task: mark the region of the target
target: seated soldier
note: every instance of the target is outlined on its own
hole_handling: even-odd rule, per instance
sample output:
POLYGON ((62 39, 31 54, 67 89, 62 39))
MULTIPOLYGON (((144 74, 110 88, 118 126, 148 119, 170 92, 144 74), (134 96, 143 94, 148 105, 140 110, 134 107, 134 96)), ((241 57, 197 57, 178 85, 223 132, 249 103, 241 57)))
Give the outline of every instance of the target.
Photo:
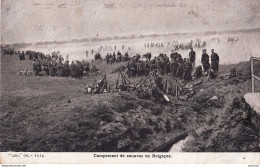
POLYGON ((237 75, 237 70, 234 68, 233 67, 230 71, 230 77, 236 77, 237 75))
POLYGON ((217 78, 217 72, 211 69, 209 73, 209 75, 210 79, 214 79, 217 78))
POLYGON ((195 73, 194 74, 195 79, 196 78, 200 78, 203 74, 202 70, 202 66, 200 64, 196 69, 195 73))
POLYGON ((102 93, 102 92, 105 88, 107 91, 107 85, 106 76, 104 76, 103 79, 99 80, 97 84, 96 88, 93 93, 93 94, 102 93))

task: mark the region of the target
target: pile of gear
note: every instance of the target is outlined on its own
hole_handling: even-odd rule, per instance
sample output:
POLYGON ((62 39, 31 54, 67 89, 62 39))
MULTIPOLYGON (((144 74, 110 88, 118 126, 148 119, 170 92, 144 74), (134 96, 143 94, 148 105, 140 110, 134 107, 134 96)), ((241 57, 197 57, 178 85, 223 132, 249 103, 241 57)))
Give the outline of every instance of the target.
POLYGON ((17 75, 22 76, 29 76, 33 74, 32 71, 29 70, 25 67, 24 71, 21 71, 17 73, 17 75))
POLYGON ((221 76, 220 78, 225 80, 236 77, 239 73, 238 72, 236 68, 232 68, 231 70, 230 68, 230 72, 225 74, 226 75, 221 76))
POLYGON ((118 77, 115 86, 112 88, 110 87, 106 78, 106 75, 103 76, 101 80, 99 80, 96 86, 92 86, 95 84, 90 84, 86 86, 85 91, 86 94, 90 94, 107 93, 111 93, 116 92, 127 91, 131 92, 131 91, 135 90, 135 87, 131 82, 126 76, 124 72, 120 71, 118 75, 118 77))
POLYGON ((166 102, 170 102, 170 98, 169 97, 177 99, 181 99, 186 100, 190 97, 195 94, 195 92, 192 87, 188 87, 186 86, 176 78, 172 76, 164 76, 164 77, 160 74, 159 70, 153 70, 147 77, 143 78, 142 78, 138 81, 136 86, 137 90, 137 96, 141 98, 150 99, 160 102, 164 103, 166 102), (185 96, 184 98, 182 97, 185 96))
POLYGON ((193 87, 203 82, 200 80, 196 80, 193 82, 186 85, 186 86, 176 78, 170 75, 164 76, 160 74, 159 70, 153 70, 149 75, 145 77, 141 77, 135 84, 132 84, 130 80, 126 76, 125 72, 121 71, 119 72, 117 80, 115 85, 111 88, 109 85, 105 74, 98 82, 95 87, 94 84, 88 84, 85 88, 85 94, 90 94, 109 93, 126 91, 131 92, 135 91, 138 97, 145 99, 150 99, 159 102, 165 103, 170 102, 170 98, 180 99, 182 100, 186 100, 195 94, 193 87))

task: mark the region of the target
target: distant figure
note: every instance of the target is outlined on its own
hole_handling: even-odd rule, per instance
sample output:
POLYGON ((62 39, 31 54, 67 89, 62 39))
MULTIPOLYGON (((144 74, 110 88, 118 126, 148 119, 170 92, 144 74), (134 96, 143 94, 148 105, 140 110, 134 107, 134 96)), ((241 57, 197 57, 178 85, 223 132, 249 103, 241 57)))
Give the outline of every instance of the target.
POLYGON ((189 57, 191 64, 192 62, 192 67, 194 67, 196 58, 196 55, 195 50, 194 52, 192 47, 191 50, 189 53, 189 57))
POLYGON ((115 51, 116 49, 116 44, 114 47, 115 51))
POLYGON ((203 52, 202 56, 201 61, 203 67, 204 73, 207 72, 208 72, 208 70, 210 67, 209 60, 209 56, 206 52, 206 49, 202 49, 204 50, 201 52, 203 52))
POLYGON ((92 48, 91 54, 92 52, 92 56, 94 51, 92 48))
POLYGON ((86 49, 86 57, 88 57, 88 51, 86 49))
POLYGON ((213 71, 218 73, 219 65, 219 58, 218 54, 214 52, 214 49, 212 49, 211 52, 212 52, 211 57, 211 61, 212 69, 213 71))
POLYGON ((122 45, 122 50, 124 50, 124 45, 122 45))

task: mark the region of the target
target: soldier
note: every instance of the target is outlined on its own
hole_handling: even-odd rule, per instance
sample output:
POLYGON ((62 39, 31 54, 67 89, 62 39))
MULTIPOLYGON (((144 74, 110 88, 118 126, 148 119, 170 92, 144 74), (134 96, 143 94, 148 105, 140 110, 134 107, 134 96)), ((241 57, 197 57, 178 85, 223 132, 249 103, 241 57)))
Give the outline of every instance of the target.
POLYGON ((152 87, 152 95, 155 101, 162 102, 164 102, 164 99, 163 95, 165 94, 164 85, 163 79, 161 75, 157 73, 156 74, 155 79, 155 83, 152 87))
POLYGON ((178 56, 178 53, 177 52, 173 52, 173 49, 172 52, 170 56, 171 60, 172 61, 176 61, 174 62, 178 61, 176 60, 178 56))
POLYGON ((131 65, 129 61, 127 64, 127 72, 128 78, 132 77, 131 72, 131 65))
POLYGON ((117 62, 121 62, 121 52, 119 50, 117 53, 117 62))
POLYGON ((95 91, 93 92, 94 94, 101 93, 102 93, 102 92, 105 88, 107 91, 107 84, 106 75, 104 75, 102 79, 98 81, 95 91))
POLYGON ((76 69, 74 61, 73 60, 70 66, 70 75, 72 78, 76 77, 76 69))
POLYGON ((110 60, 110 61, 111 66, 114 62, 114 60, 112 54, 110 52, 109 56, 110 60))
POLYGON ((125 54, 125 59, 124 57, 125 60, 123 61, 128 61, 129 56, 127 51, 125 54))
POLYGON ((194 72, 194 77, 197 79, 201 77, 202 75, 202 67, 200 64, 196 69, 195 74, 194 72))
POLYGON ((192 70, 192 64, 189 59, 186 59, 185 63, 184 61, 183 70, 183 78, 185 82, 190 81, 192 78, 191 74, 192 70))
POLYGON ((171 74, 172 76, 177 77, 176 75, 178 67, 178 65, 176 61, 173 61, 171 64, 171 74))
POLYGON ((212 49, 211 52, 212 52, 211 56, 211 60, 212 70, 215 70, 213 71, 218 73, 219 65, 219 58, 218 54, 214 52, 214 49, 212 49))
POLYGON ((78 61, 78 75, 79 79, 82 79, 83 75, 83 66, 80 61, 79 63, 78 61))
POLYGON ((209 71, 209 78, 211 79, 215 79, 217 77, 217 73, 212 69, 210 70, 209 71))
POLYGON ((176 73, 176 77, 180 77, 178 78, 182 79, 183 73, 183 59, 182 58, 178 56, 177 61, 178 67, 176 73))
POLYGON ((157 72, 156 74, 155 81, 156 84, 158 88, 162 91, 164 91, 163 87, 164 89, 163 79, 161 75, 157 72))
POLYGON ((107 52, 106 59, 107 64, 109 64, 110 59, 109 58, 109 54, 107 52))
POLYGON ((202 49, 204 50, 201 52, 203 52, 202 56, 201 61, 204 71, 205 72, 203 73, 208 72, 209 66, 210 68, 209 60, 209 56, 206 52, 206 49, 202 49))
POLYGON ((115 63, 116 59, 116 55, 114 51, 113 56, 113 63, 115 63))
POLYGON ((196 58, 196 55, 195 50, 194 52, 192 47, 191 50, 189 53, 189 57, 191 64, 192 62, 192 67, 194 67, 196 58))

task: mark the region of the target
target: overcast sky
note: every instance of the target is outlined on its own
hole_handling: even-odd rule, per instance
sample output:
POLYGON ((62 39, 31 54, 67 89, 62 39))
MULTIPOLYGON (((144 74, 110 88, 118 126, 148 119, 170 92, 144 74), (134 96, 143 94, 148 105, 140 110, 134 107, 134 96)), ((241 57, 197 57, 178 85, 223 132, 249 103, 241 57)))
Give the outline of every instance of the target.
POLYGON ((94 37, 98 35, 99 37, 114 36, 120 36, 144 34, 158 34, 184 32, 194 32, 224 30, 258 28, 260 27, 260 0, 254 0, 177 0, 173 1, 167 0, 126 0, 70 0, 2 0, 1 9, 1 29, 2 43, 18 43, 23 42, 28 43, 32 42, 59 41, 94 37))

